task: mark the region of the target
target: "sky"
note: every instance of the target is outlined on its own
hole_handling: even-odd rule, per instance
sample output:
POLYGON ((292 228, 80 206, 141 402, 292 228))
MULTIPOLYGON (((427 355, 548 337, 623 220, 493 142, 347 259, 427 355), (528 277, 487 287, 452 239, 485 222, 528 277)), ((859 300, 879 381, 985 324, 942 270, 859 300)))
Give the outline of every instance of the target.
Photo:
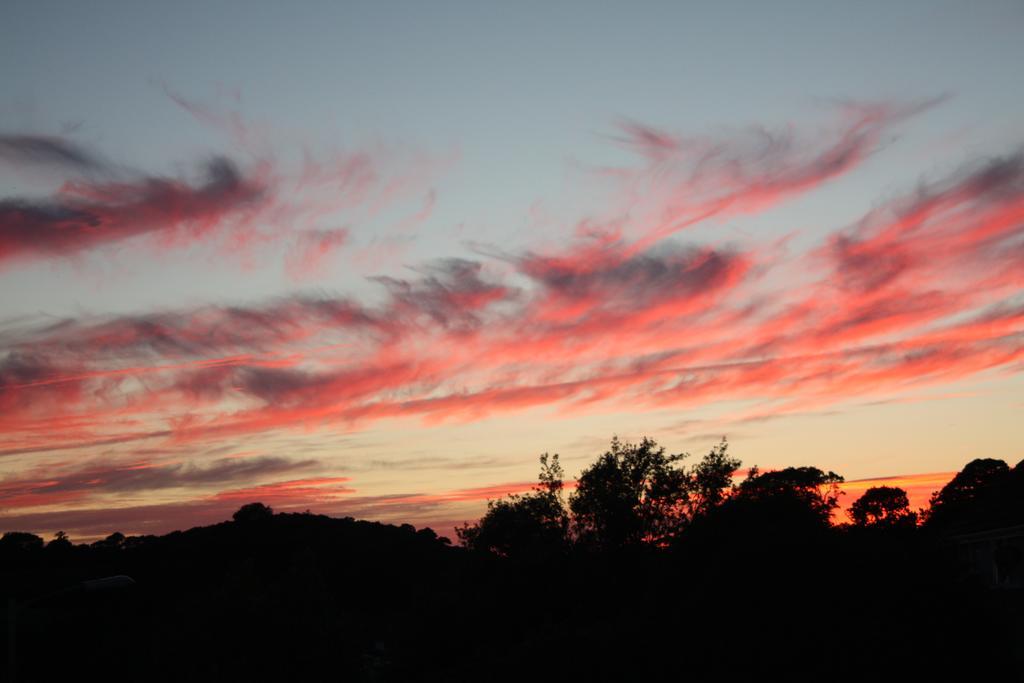
POLYGON ((559 453, 570 480, 607 448, 610 438, 650 438, 697 459, 725 437, 745 466, 813 465, 846 476, 849 500, 874 482, 904 484, 918 506, 971 458, 1024 459, 1024 91, 1019 86, 1024 8, 1020 2, 616 3, 591 2, 61 3, 6 2, 0 50, 0 528, 91 539, 113 532, 155 533, 220 521, 244 503, 435 527, 443 533, 482 514, 488 499, 530 487, 543 452, 559 453))

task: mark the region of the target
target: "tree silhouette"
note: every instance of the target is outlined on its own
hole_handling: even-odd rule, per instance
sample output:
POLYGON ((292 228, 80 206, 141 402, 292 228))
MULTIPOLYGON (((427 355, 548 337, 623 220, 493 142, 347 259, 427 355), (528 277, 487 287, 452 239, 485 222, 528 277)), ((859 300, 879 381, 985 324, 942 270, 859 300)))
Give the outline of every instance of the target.
POLYGON ((531 492, 524 494, 512 494, 502 499, 488 502, 488 510, 478 522, 466 524, 454 530, 464 546, 474 550, 490 552, 502 556, 520 556, 545 554, 555 552, 564 546, 569 523, 562 496, 564 474, 557 454, 550 456, 546 453, 540 456, 541 468, 538 485, 531 492))
POLYGON ((114 532, 105 538, 95 542, 92 545, 97 548, 115 550, 122 548, 124 546, 126 538, 122 532, 114 532))
POLYGON ((47 551, 51 552, 66 552, 71 549, 73 545, 67 535, 64 531, 57 531, 55 534, 53 539, 46 544, 47 551))
POLYGON ((732 488, 733 477, 741 465, 741 461, 728 455, 728 443, 724 436, 720 443, 712 448, 697 465, 691 469, 689 487, 689 510, 691 518, 707 514, 724 501, 732 488))
MULTIPOLYGON (((693 680, 803 680, 845 664, 840 678, 941 678, 952 674, 995 680, 1015 669, 1020 581, 1024 552, 1013 534, 992 534, 991 558, 1003 589, 998 593, 966 577, 980 568, 961 562, 963 548, 948 536, 960 521, 935 533, 910 524, 905 492, 888 486, 869 489, 851 508, 869 533, 830 525, 837 502, 839 475, 809 467, 749 473, 743 483, 731 484, 739 461, 730 457, 724 440, 694 465, 647 440, 630 445, 613 438, 611 448, 583 471, 571 507, 563 502, 563 472, 557 456, 541 456, 539 480, 533 490, 490 503, 486 515, 459 531, 465 545, 488 555, 451 547, 428 529, 303 513, 276 513, 261 503, 244 505, 229 522, 153 536, 112 535, 97 543, 73 545, 60 534, 44 548, 35 534, 12 532, 0 539, 0 601, 18 607, 17 660, 42 663, 31 680, 68 680, 86 671, 103 671, 108 680, 482 680, 673 679, 684 670, 693 680), (143 589, 127 594, 61 589, 80 581, 121 574, 132 576, 143 589), (685 663, 675 654, 680 626, 690 625, 685 663), (842 619, 830 599, 841 592, 844 598, 842 619), (449 658, 436 656, 455 641, 459 646, 449 658), (561 590, 563 576, 573 582, 573 595, 561 590), (566 529, 579 529, 579 545, 566 529)), ((1024 463, 1007 472, 996 460, 970 464, 937 498, 941 510, 995 527, 1008 526, 1024 509, 1024 463)))
POLYGON ((0 540, 0 549, 16 552, 37 550, 43 548, 43 539, 37 535, 26 532, 10 531, 4 533, 0 540))
POLYGON ((562 498, 563 472, 556 456, 542 455, 539 483, 530 494, 513 494, 489 503, 487 511, 479 521, 455 528, 459 539, 466 547, 505 556, 535 554, 565 547, 571 520, 577 543, 593 548, 619 548, 643 542, 664 545, 680 533, 688 521, 706 514, 725 499, 731 489, 732 476, 741 463, 728 455, 728 444, 724 438, 690 471, 679 464, 688 454, 668 454, 651 439, 645 438, 638 444, 624 443, 613 437, 609 450, 581 474, 577 488, 571 497, 568 511, 562 498))
POLYGON ((856 525, 862 527, 880 527, 915 526, 918 516, 910 510, 909 500, 906 491, 897 487, 880 486, 870 488, 850 506, 850 515, 856 525))
POLYGON ((980 517, 984 517, 986 503, 991 503, 1000 488, 1010 477, 1010 468, 1003 460, 987 458, 972 460, 939 491, 933 494, 930 500, 930 507, 926 516, 926 524, 932 527, 968 526, 980 517))
POLYGON ((815 467, 802 466, 761 473, 756 467, 751 468, 747 478, 739 485, 737 492, 738 498, 748 502, 781 504, 788 502, 804 508, 821 523, 828 525, 833 510, 838 506, 838 498, 841 493, 838 485, 843 482, 843 477, 831 471, 827 473, 815 467))
POLYGON ((685 454, 669 454, 652 439, 644 437, 639 444, 623 443, 615 436, 609 449, 579 476, 577 488, 570 497, 569 505, 573 515, 574 530, 579 541, 590 546, 604 548, 620 548, 644 543, 663 544, 676 534, 686 519, 689 484, 687 472, 679 465, 685 454))

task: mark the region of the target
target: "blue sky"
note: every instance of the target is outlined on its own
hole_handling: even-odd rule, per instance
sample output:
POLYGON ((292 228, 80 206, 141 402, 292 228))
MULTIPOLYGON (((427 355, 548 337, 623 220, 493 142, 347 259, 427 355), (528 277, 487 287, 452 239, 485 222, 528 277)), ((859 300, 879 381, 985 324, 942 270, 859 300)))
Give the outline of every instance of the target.
MULTIPOLYGON (((647 345, 642 359, 620 349, 595 365, 526 368, 503 361, 467 368, 458 353, 508 359, 511 344, 452 336, 453 315, 498 332, 570 315, 594 325, 616 296, 643 298, 650 288, 690 286, 663 280, 663 267, 699 268, 699 249, 723 259, 739 284, 696 313, 687 307, 711 293, 696 290, 670 314, 713 339, 715 316, 774 302, 783 310, 803 291, 821 291, 822 308, 867 305, 834 291, 841 270, 819 273, 842 233, 869 244, 881 216, 907 205, 921 188, 939 195, 996 158, 1013 158, 1024 141, 1024 91, 1019 87, 1024 6, 1017 2, 784 3, 198 3, 10 2, 0 31, 0 135, 12 141, 0 166, 0 199, 50 206, 72 185, 79 207, 156 178, 200 189, 207 161, 221 154, 276 201, 241 235, 224 214, 200 231, 192 218, 157 226, 132 223, 132 238, 86 238, 87 247, 39 251, 23 236, 0 269, 0 342, 13 429, 0 475, 17 492, 8 514, 33 515, 186 503, 236 489, 280 484, 287 469, 271 456, 317 464, 293 468, 294 479, 342 480, 365 498, 471 489, 530 480, 539 450, 562 450, 583 459, 614 433, 652 433, 699 450, 713 433, 727 433, 763 464, 788 464, 792 456, 860 476, 954 470, 973 442, 1020 459, 1020 328, 1001 330, 998 351, 956 345, 956 373, 918 385, 909 377, 841 398, 820 386, 820 369, 786 395, 754 382, 749 396, 724 388, 686 405, 603 398, 595 414, 569 394, 509 411, 492 406, 440 424, 411 417, 352 418, 383 402, 483 397, 600 376, 610 365, 637 364, 682 347, 647 345), (249 396, 205 386, 182 400, 182 382, 153 369, 174 361, 207 367, 221 355, 30 356, 62 320, 82 339, 104 326, 160 314, 183 319, 209 307, 261 309, 300 296, 351 300, 386 317, 410 316, 419 336, 401 346, 401 361, 418 367, 412 382, 375 388, 333 421, 303 413, 313 400, 295 391, 337 386, 338 372, 385 358, 384 347, 318 329, 273 351, 274 367, 291 358, 293 377, 261 375, 271 361, 265 345, 242 349, 261 366, 237 369, 249 396), (783 178, 844 137, 866 135, 855 162, 761 203, 734 207, 656 239, 650 226, 685 202, 704 201, 724 183, 757 193, 736 174, 783 178), (105 489, 48 499, 37 482, 132 466, 212 468, 222 448, 270 463, 203 488, 105 489), (561 267, 591 246, 580 225, 596 226, 606 239, 617 220, 627 228, 614 244, 620 256, 587 264, 567 291, 561 267), (159 441, 159 455, 148 455, 134 440, 100 448, 86 444, 143 433, 186 433, 191 419, 230 427, 231 437, 159 441), (374 175, 366 195, 338 209, 329 184, 352 159, 368 159, 374 175), (90 171, 24 161, 27 139, 86 152, 98 161, 90 171), (60 443, 44 440, 38 426, 70 412, 91 423, 60 443), (52 408, 28 375, 75 387, 76 408, 52 408), (822 457, 802 442, 809 419, 813 435, 857 434, 822 457), (143 366, 160 381, 93 386, 81 377, 121 377, 143 366), (441 259, 469 259, 481 269, 464 291, 466 271, 430 270, 441 259), (230 420, 250 409, 274 426, 247 432, 230 420), (425 467, 369 467, 414 449, 425 467), (429 467, 459 443, 460 474, 429 467), (883 107, 863 130, 852 123, 865 106, 883 107), (440 290, 465 308, 438 312, 440 290), (942 435, 923 433, 932 422, 954 426, 942 435), (657 148, 638 131, 660 135, 657 148), (693 159, 710 158, 711 173, 693 159)), ((903 257, 922 266, 891 299, 867 299, 877 316, 889 313, 893 301, 942 301, 933 314, 838 342, 837 353, 860 353, 864 343, 934 343, 937 327, 1020 305, 1020 285, 1011 272, 997 282, 978 274, 985 268, 1011 268, 1019 234, 1003 227, 997 261, 987 243, 957 257, 939 254, 950 280, 942 285, 913 245, 969 249, 942 216, 933 216, 933 231, 899 243, 903 257)), ((483 502, 461 500, 368 513, 451 523, 483 502)), ((349 491, 319 496, 306 488, 290 504, 344 510, 349 491)), ((609 324, 577 350, 623 346, 626 338, 609 324)), ((729 364, 767 346, 696 357, 729 364)), ((731 336, 768 334, 755 315, 731 336)), ((980 213, 997 223, 1005 205, 985 203, 980 213)), ((16 216, 0 227, 14 235, 26 229, 16 216)), ((822 319, 807 320, 803 334, 824 332, 822 319)), ((633 320, 630 334, 653 322, 633 320)))
MULTIPOLYGON (((117 161, 165 174, 226 147, 224 136, 198 123, 168 99, 165 87, 196 101, 238 110, 249 120, 267 124, 297 146, 350 147, 373 141, 407 145, 440 156, 458 154, 459 164, 441 179, 436 213, 414 249, 426 257, 449 256, 462 239, 517 240, 530 207, 540 200, 572 216, 580 190, 566 179, 581 165, 598 165, 622 153, 610 140, 623 118, 694 135, 757 124, 772 128, 825 126, 834 102, 949 97, 944 104, 895 134, 883 163, 872 163, 796 211, 782 207, 757 230, 828 230, 857 216, 867 201, 879 201, 930 172, 944 171, 972 157, 1000 152, 1019 141, 1024 99, 1016 73, 1024 52, 1018 40, 1023 11, 1017 2, 788 3, 392 3, 76 3, 14 2, 7 11, 0 56, 4 96, 0 116, 3 129, 51 134, 73 129, 73 139, 92 144, 117 161), (947 145, 958 153, 937 156, 935 145, 947 145)), ((19 273, 15 285, 30 298, 3 307, 2 313, 15 314, 27 304, 53 312, 70 304, 64 287, 54 285, 49 267, 19 273)), ((263 275, 240 286, 196 272, 186 296, 204 297, 207 291, 263 294, 286 285, 263 275)), ((152 297, 167 289, 148 268, 135 284, 152 297)), ((111 284, 103 293, 115 307, 127 295, 111 284)), ((6 176, 0 180, 18 190, 29 189, 6 176)), ((121 307, 151 303, 132 296, 121 307)))

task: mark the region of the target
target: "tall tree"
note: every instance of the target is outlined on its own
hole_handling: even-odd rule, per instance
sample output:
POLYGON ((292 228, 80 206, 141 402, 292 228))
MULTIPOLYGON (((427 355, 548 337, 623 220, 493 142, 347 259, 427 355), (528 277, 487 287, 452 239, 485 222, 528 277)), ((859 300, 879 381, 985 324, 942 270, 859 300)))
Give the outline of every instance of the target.
POLYGON ((689 513, 691 518, 707 514, 724 501, 732 489, 733 477, 741 465, 741 461, 728 455, 728 441, 723 437, 719 444, 713 447, 690 471, 689 492, 689 513))
POLYGON ((689 492, 689 476, 680 463, 686 454, 669 454, 653 440, 645 437, 638 444, 624 443, 614 437, 608 450, 580 475, 576 489, 570 497, 569 506, 573 516, 573 525, 578 540, 587 545, 603 548, 619 548, 645 543, 660 544, 666 542, 676 533, 686 517, 689 492))

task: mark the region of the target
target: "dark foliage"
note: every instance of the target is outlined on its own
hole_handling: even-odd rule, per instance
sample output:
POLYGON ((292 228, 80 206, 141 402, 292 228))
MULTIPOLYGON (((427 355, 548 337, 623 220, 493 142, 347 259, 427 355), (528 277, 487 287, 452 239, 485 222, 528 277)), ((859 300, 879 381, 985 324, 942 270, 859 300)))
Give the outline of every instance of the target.
POLYGON ((1011 470, 1004 461, 992 459, 975 459, 967 464, 943 489, 932 496, 924 524, 930 528, 947 532, 977 530, 981 528, 1024 524, 1024 466, 1024 460, 1011 470))
POLYGON ((838 485, 843 482, 843 478, 831 471, 826 473, 814 467, 788 467, 781 470, 762 473, 755 467, 751 469, 746 479, 742 482, 737 491, 737 498, 745 502, 756 504, 786 504, 796 508, 802 508, 812 515, 822 524, 828 524, 832 513, 838 505, 839 489, 838 485))
POLYGON ((652 440, 644 438, 639 444, 623 444, 615 437, 609 450, 579 476, 577 488, 570 497, 569 506, 573 516, 576 535, 581 543, 600 548, 621 548, 642 543, 661 543, 671 537, 683 513, 681 508, 686 498, 686 471, 678 464, 684 457, 680 454, 668 454, 652 440))
POLYGON ((916 526, 917 522, 917 514, 910 510, 909 500, 906 491, 898 487, 880 486, 870 488, 857 500, 850 506, 850 514, 856 526, 865 527, 916 526))
POLYGON ((728 456, 725 439, 709 452, 700 463, 688 470, 682 462, 689 454, 669 454, 652 440, 645 438, 638 444, 623 443, 613 437, 610 449, 580 475, 577 487, 569 501, 576 541, 580 545, 596 549, 617 550, 644 545, 665 546, 675 541, 690 522, 708 513, 724 500, 731 487, 731 479, 741 462, 728 456))
POLYGON ((569 522, 562 499, 563 472, 556 454, 552 457, 545 453, 540 459, 541 464, 540 483, 532 492, 522 495, 514 494, 502 499, 488 502, 487 512, 479 522, 458 527, 455 531, 463 545, 472 550, 490 552, 503 557, 516 556, 521 557, 528 556, 543 557, 558 553, 565 549, 569 522))
POLYGON ((274 512, 270 507, 258 502, 254 502, 242 506, 239 510, 234 513, 232 517, 235 522, 246 524, 259 523, 264 522, 272 518, 274 512))
MULTIPOLYGON (((19 680, 190 681, 801 680, 1020 680, 1023 605, 1020 589, 993 589, 964 572, 952 538, 938 522, 963 530, 1021 514, 1018 468, 972 467, 938 495, 940 510, 972 510, 969 520, 930 515, 927 526, 910 525, 898 489, 863 496, 864 524, 832 526, 827 518, 837 503, 839 475, 806 467, 751 473, 734 487, 731 480, 739 466, 723 442, 691 468, 647 438, 639 444, 614 443, 582 476, 567 505, 562 496, 562 472, 556 456, 541 458, 541 479, 534 491, 493 502, 482 519, 459 530, 466 547, 453 547, 431 531, 309 514, 276 514, 261 504, 245 505, 232 521, 156 537, 114 534, 92 545, 74 545, 62 534, 47 544, 32 534, 8 532, 0 540, 0 588, 17 607, 19 680), (81 581, 122 574, 135 578, 135 586, 102 592, 86 590, 81 581)), ((995 561, 1012 570, 1014 546, 1003 545, 995 561)))

